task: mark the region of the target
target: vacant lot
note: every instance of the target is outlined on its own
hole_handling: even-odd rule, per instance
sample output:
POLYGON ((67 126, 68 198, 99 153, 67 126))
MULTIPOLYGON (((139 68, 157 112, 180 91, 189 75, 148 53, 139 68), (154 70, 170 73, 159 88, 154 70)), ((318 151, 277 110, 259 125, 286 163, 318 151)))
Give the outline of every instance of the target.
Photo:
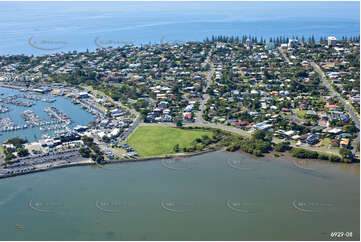
POLYGON ((192 142, 196 139, 206 135, 211 138, 212 134, 212 131, 204 130, 192 130, 176 128, 168 127, 144 126, 139 126, 135 131, 129 138, 127 143, 132 147, 136 149, 140 156, 156 156, 160 155, 173 154, 175 153, 173 149, 176 144, 178 144, 181 152, 184 147, 188 147, 192 146, 192 142))

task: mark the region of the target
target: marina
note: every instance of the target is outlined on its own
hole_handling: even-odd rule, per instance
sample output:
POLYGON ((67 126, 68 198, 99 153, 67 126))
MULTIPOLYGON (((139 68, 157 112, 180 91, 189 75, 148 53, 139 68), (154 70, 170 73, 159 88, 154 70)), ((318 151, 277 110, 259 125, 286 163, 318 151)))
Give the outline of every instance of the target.
POLYGON ((34 141, 45 135, 51 137, 69 132, 77 125, 86 125, 94 119, 93 114, 84 110, 79 106, 72 103, 70 98, 59 96, 54 96, 46 94, 35 94, 13 89, 0 87, 1 98, 0 102, 4 103, 9 106, 0 105, 0 143, 8 139, 8 138, 17 137, 25 138, 30 141, 34 141))

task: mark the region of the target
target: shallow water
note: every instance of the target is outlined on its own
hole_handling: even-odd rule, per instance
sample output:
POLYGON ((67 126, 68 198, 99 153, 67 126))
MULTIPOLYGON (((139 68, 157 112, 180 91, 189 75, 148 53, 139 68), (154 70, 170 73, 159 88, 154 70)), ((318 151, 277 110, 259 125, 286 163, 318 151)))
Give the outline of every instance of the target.
POLYGON ((343 165, 316 161, 309 163, 293 160, 272 160, 268 158, 256 159, 237 153, 214 152, 190 158, 178 160, 157 160, 133 163, 108 165, 103 168, 77 167, 56 170, 0 180, 0 231, 2 240, 204 240, 328 240, 331 231, 353 232, 353 240, 359 239, 359 206, 360 202, 359 185, 359 165, 343 165))

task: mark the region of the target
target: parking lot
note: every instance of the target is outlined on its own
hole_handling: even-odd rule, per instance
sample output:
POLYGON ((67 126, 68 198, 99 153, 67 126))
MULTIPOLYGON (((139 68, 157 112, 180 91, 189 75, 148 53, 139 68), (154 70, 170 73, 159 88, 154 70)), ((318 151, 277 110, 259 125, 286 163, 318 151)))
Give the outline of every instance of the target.
POLYGON ((6 176, 31 172, 35 170, 42 169, 68 164, 82 159, 80 154, 77 149, 68 149, 70 150, 55 152, 51 152, 44 154, 38 155, 34 155, 22 158, 17 159, 15 163, 10 164, 0 169, 0 176, 6 176))

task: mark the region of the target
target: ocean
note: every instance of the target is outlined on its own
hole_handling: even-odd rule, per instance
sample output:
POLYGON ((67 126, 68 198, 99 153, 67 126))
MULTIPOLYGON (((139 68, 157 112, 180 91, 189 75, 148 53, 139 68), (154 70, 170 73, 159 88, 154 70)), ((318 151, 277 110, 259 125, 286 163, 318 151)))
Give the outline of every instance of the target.
POLYGON ((358 36, 360 32, 360 2, 355 2, 0 2, 0 55, 15 54, 38 55, 60 52, 93 50, 103 46, 119 46, 129 43, 138 44, 154 44, 163 42, 200 41, 213 35, 221 35, 236 36, 249 35, 267 38, 282 36, 290 37, 295 36, 316 37, 333 35, 339 38, 343 36, 358 36))

